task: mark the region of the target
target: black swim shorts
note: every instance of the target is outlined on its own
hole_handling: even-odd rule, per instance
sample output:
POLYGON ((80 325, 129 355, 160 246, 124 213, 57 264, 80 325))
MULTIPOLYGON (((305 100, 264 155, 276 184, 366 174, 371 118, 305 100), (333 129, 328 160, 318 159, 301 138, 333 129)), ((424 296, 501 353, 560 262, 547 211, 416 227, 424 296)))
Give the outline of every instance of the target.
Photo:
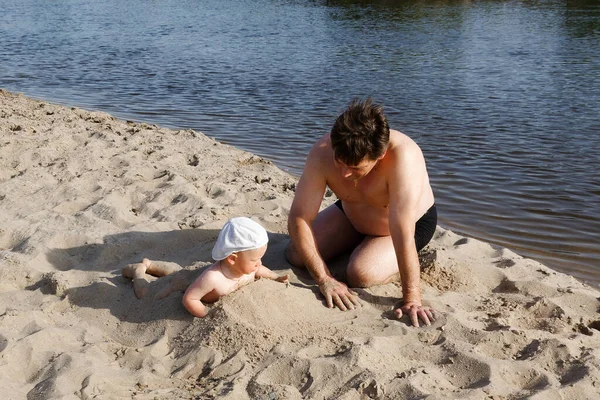
MULTIPOLYGON (((415 238, 414 236, 417 251, 419 251, 425 247, 431 240, 435 232, 437 224, 437 211, 435 203, 415 224, 415 238)), ((337 200, 335 204, 341 211, 345 213, 343 207, 341 200, 337 200)))
POLYGON ((435 203, 415 224, 415 243, 418 251, 424 248, 431 240, 435 232, 437 224, 437 211, 435 203))
POLYGON ((345 212, 343 208, 342 201, 338 199, 335 203, 335 204, 345 215, 345 212))

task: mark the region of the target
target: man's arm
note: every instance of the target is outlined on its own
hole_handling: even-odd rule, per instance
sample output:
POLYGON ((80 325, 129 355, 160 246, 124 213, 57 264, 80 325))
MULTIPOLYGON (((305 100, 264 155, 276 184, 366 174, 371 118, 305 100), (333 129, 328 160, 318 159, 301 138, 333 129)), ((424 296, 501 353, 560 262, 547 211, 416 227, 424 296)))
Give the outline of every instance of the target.
POLYGON ((405 313, 409 315, 414 326, 419 326, 419 318, 428 325, 433 318, 430 309, 422 307, 420 284, 420 266, 414 238, 415 230, 415 223, 419 217, 418 212, 419 201, 423 188, 424 177, 426 173, 423 156, 419 148, 414 143, 414 148, 404 152, 400 158, 396 153, 388 184, 390 197, 389 212, 389 221, 390 231, 398 263, 403 295, 403 306, 395 311, 399 318, 405 313))
POLYGON ((298 183, 288 219, 288 229, 294 248, 302 263, 309 272, 319 286, 321 292, 325 297, 327 306, 331 308, 334 304, 342 310, 353 309, 358 303, 354 293, 344 284, 334 279, 319 252, 312 226, 317 215, 326 189, 326 179, 320 161, 320 146, 318 142, 309 153, 303 173, 298 183))
POLYGON ((315 280, 319 283, 326 279, 330 273, 325 263, 320 255, 312 228, 312 224, 318 213, 326 188, 326 180, 320 166, 319 152, 322 151, 317 143, 311 150, 307 158, 304 170, 296 188, 295 194, 288 219, 288 230, 297 255, 315 280))

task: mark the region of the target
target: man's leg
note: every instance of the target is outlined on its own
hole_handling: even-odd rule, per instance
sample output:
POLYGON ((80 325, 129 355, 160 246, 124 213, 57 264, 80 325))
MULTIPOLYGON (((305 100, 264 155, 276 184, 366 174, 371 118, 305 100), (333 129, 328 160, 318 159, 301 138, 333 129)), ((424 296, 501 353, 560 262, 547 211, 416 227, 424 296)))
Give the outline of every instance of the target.
POLYGON ((367 236, 353 252, 350 259, 347 269, 347 282, 350 287, 367 287, 384 284, 399 280, 400 276, 395 252, 391 236, 373 237, 375 236, 367 236))
MULTIPOLYGON (((344 252, 350 251, 358 245, 364 236, 356 231, 342 210, 334 204, 332 204, 318 214, 312 226, 319 253, 320 253, 323 260, 327 261, 344 252)), ((301 258, 291 241, 285 251, 287 261, 295 267, 304 268, 301 258)))
MULTIPOLYGON (((395 252, 391 236, 376 237, 372 236, 367 236, 357 248, 353 251, 347 270, 347 280, 350 287, 366 287, 384 284, 400 280, 400 275, 395 252)), ((417 252, 426 246, 432 238, 435 232, 437 224, 437 212, 435 204, 417 221, 415 228, 415 244, 417 248, 417 252)))

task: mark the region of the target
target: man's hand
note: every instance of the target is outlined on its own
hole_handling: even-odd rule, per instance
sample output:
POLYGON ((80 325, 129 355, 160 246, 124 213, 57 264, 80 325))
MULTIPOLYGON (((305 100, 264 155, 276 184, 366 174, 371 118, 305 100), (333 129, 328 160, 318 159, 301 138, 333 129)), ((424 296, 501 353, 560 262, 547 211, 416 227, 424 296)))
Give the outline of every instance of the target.
POLYGON ((327 307, 332 308, 335 304, 341 311, 352 310, 356 308, 354 307, 360 306, 357 293, 351 290, 343 283, 336 280, 332 277, 326 278, 326 280, 319 284, 319 289, 326 299, 327 307))
POLYGON ((399 320, 404 314, 408 314, 414 327, 419 327, 419 318, 427 325, 431 325, 431 322, 435 321, 433 310, 427 307, 423 307, 420 303, 408 303, 395 310, 395 315, 399 320))

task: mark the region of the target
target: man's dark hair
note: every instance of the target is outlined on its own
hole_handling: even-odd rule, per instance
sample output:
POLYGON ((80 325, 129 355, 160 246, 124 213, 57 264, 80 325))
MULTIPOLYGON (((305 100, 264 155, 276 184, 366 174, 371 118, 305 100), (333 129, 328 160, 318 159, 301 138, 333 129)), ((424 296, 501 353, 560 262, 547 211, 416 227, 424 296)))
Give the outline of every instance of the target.
POLYGON ((355 98, 346 109, 336 120, 331 131, 331 139, 335 159, 348 166, 356 166, 364 159, 375 160, 383 155, 389 142, 389 126, 381 105, 373 104, 371 97, 363 101, 355 98))

